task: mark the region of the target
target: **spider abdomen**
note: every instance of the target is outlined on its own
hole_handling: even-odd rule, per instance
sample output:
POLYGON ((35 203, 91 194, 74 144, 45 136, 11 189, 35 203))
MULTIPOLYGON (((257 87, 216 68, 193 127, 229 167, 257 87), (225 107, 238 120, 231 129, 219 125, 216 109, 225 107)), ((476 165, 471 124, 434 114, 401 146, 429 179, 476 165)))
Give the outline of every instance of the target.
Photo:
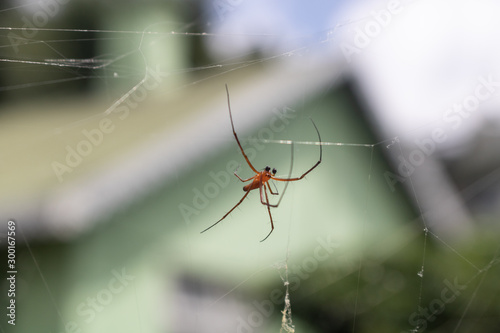
POLYGON ((253 183, 248 184, 243 187, 243 191, 246 192, 247 192, 254 189, 259 187, 259 183, 254 180, 254 181, 251 182, 253 183))

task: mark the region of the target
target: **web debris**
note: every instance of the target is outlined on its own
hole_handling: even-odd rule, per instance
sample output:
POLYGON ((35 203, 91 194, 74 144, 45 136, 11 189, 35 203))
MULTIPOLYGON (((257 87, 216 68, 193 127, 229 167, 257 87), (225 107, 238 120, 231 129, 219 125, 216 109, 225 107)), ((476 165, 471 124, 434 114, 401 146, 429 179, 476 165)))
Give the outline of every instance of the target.
POLYGON ((289 294, 289 290, 288 269, 288 255, 284 266, 277 266, 280 273, 280 276, 284 284, 285 288, 284 309, 280 312, 282 312, 282 321, 281 326, 280 333, 284 332, 291 333, 295 332, 295 328, 292 322, 292 315, 290 298, 289 294), (283 267, 285 271, 283 275, 280 271, 283 267))

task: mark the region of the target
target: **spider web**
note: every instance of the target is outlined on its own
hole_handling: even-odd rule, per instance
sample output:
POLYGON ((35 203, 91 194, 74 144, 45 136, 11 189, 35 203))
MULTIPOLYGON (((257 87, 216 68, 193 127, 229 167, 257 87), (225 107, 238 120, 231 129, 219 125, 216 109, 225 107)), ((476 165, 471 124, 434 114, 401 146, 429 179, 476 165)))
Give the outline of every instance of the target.
MULTIPOLYGON (((342 34, 355 31, 360 23, 373 21, 373 14, 332 20, 313 31, 267 32, 265 18, 253 31, 224 30, 224 24, 251 15, 237 15, 255 8, 242 1, 213 1, 209 5, 192 2, 199 12, 186 14, 187 8, 176 1, 161 5, 132 4, 124 13, 113 1, 102 6, 101 22, 96 25, 90 18, 96 12, 75 0, 3 5, 0 52, 0 99, 5 107, 3 131, 2 174, 13 173, 13 178, 2 180, 6 202, 2 207, 2 226, 10 220, 16 221, 16 297, 16 326, 1 321, 1 331, 32 331, 35 326, 43 331, 72 332, 114 331, 129 332, 265 332, 269 331, 296 332, 451 331, 494 330, 499 312, 495 276, 500 256, 498 245, 489 229, 473 231, 477 237, 453 238, 431 224, 420 192, 421 178, 396 175, 397 163, 388 164, 392 157, 408 156, 407 132, 394 135, 371 134, 364 115, 359 111, 349 88, 341 85, 344 62, 326 62, 324 52, 338 50, 342 34), (257 170, 272 162, 285 178, 290 162, 290 143, 294 148, 293 175, 299 175, 316 161, 319 143, 307 117, 314 118, 323 139, 323 163, 303 180, 290 185, 280 207, 272 210, 276 229, 265 243, 258 242, 269 230, 267 213, 253 193, 224 221, 200 237, 199 232, 219 218, 242 197, 240 184, 231 174, 241 164, 242 179, 251 176, 230 132, 224 84, 230 87, 234 124, 245 148, 257 170)), ((470 198, 497 179, 492 172, 460 191, 470 198)), ((7 294, 10 286, 3 279, 2 294, 7 294)), ((432 131, 434 123, 423 127, 432 131)))

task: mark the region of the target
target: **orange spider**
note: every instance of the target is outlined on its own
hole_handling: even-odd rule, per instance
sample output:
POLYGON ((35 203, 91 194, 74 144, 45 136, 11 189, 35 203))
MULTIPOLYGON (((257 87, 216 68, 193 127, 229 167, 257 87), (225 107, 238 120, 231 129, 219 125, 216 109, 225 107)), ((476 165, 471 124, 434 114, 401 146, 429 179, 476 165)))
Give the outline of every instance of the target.
MULTIPOLYGON (((277 170, 274 168, 272 169, 267 165, 263 171, 257 171, 249 160, 242 147, 235 131, 231 111, 229 93, 228 88, 226 83, 228 107, 233 134, 245 160, 251 169, 256 175, 246 179, 242 179, 235 171, 234 174, 240 181, 245 182, 252 181, 251 183, 244 186, 243 189, 245 193, 238 203, 219 220, 201 232, 202 233, 213 227, 228 216, 236 207, 240 205, 250 192, 250 191, 259 188, 261 203, 266 206, 269 214, 271 225, 271 230, 269 233, 261 242, 267 239, 273 231, 274 229, 273 219, 271 214, 270 207, 274 208, 278 207, 285 192, 288 185, 287 183, 277 204, 270 204, 268 199, 267 188, 272 195, 278 195, 278 193, 272 190, 268 182, 270 179, 278 181, 288 182, 301 180, 321 163, 322 159, 322 144, 320 134, 315 123, 310 119, 318 135, 319 141, 320 154, 318 162, 307 171, 299 177, 293 178, 283 178, 275 177, 277 170)), ((293 165, 293 142, 292 144, 292 160, 290 169, 290 173, 293 165)))

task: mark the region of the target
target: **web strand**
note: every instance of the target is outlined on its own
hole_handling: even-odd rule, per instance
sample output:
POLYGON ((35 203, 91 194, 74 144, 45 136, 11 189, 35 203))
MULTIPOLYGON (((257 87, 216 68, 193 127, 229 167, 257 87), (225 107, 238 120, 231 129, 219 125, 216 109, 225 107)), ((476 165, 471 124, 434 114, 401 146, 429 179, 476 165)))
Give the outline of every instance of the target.
MULTIPOLYGON (((358 312, 358 305, 360 290, 361 275, 364 257, 364 251, 362 248, 360 253, 358 266, 357 273, 356 292, 354 304, 354 311, 352 325, 352 332, 354 333, 356 329, 356 324, 358 312)), ((371 146, 370 160, 367 183, 367 189, 365 199, 365 209, 367 218, 363 222, 361 233, 361 240, 363 241, 365 238, 365 224, 369 221, 367 221, 369 214, 368 210, 369 204, 369 196, 371 185, 371 177, 373 165, 374 146, 371 146)))

